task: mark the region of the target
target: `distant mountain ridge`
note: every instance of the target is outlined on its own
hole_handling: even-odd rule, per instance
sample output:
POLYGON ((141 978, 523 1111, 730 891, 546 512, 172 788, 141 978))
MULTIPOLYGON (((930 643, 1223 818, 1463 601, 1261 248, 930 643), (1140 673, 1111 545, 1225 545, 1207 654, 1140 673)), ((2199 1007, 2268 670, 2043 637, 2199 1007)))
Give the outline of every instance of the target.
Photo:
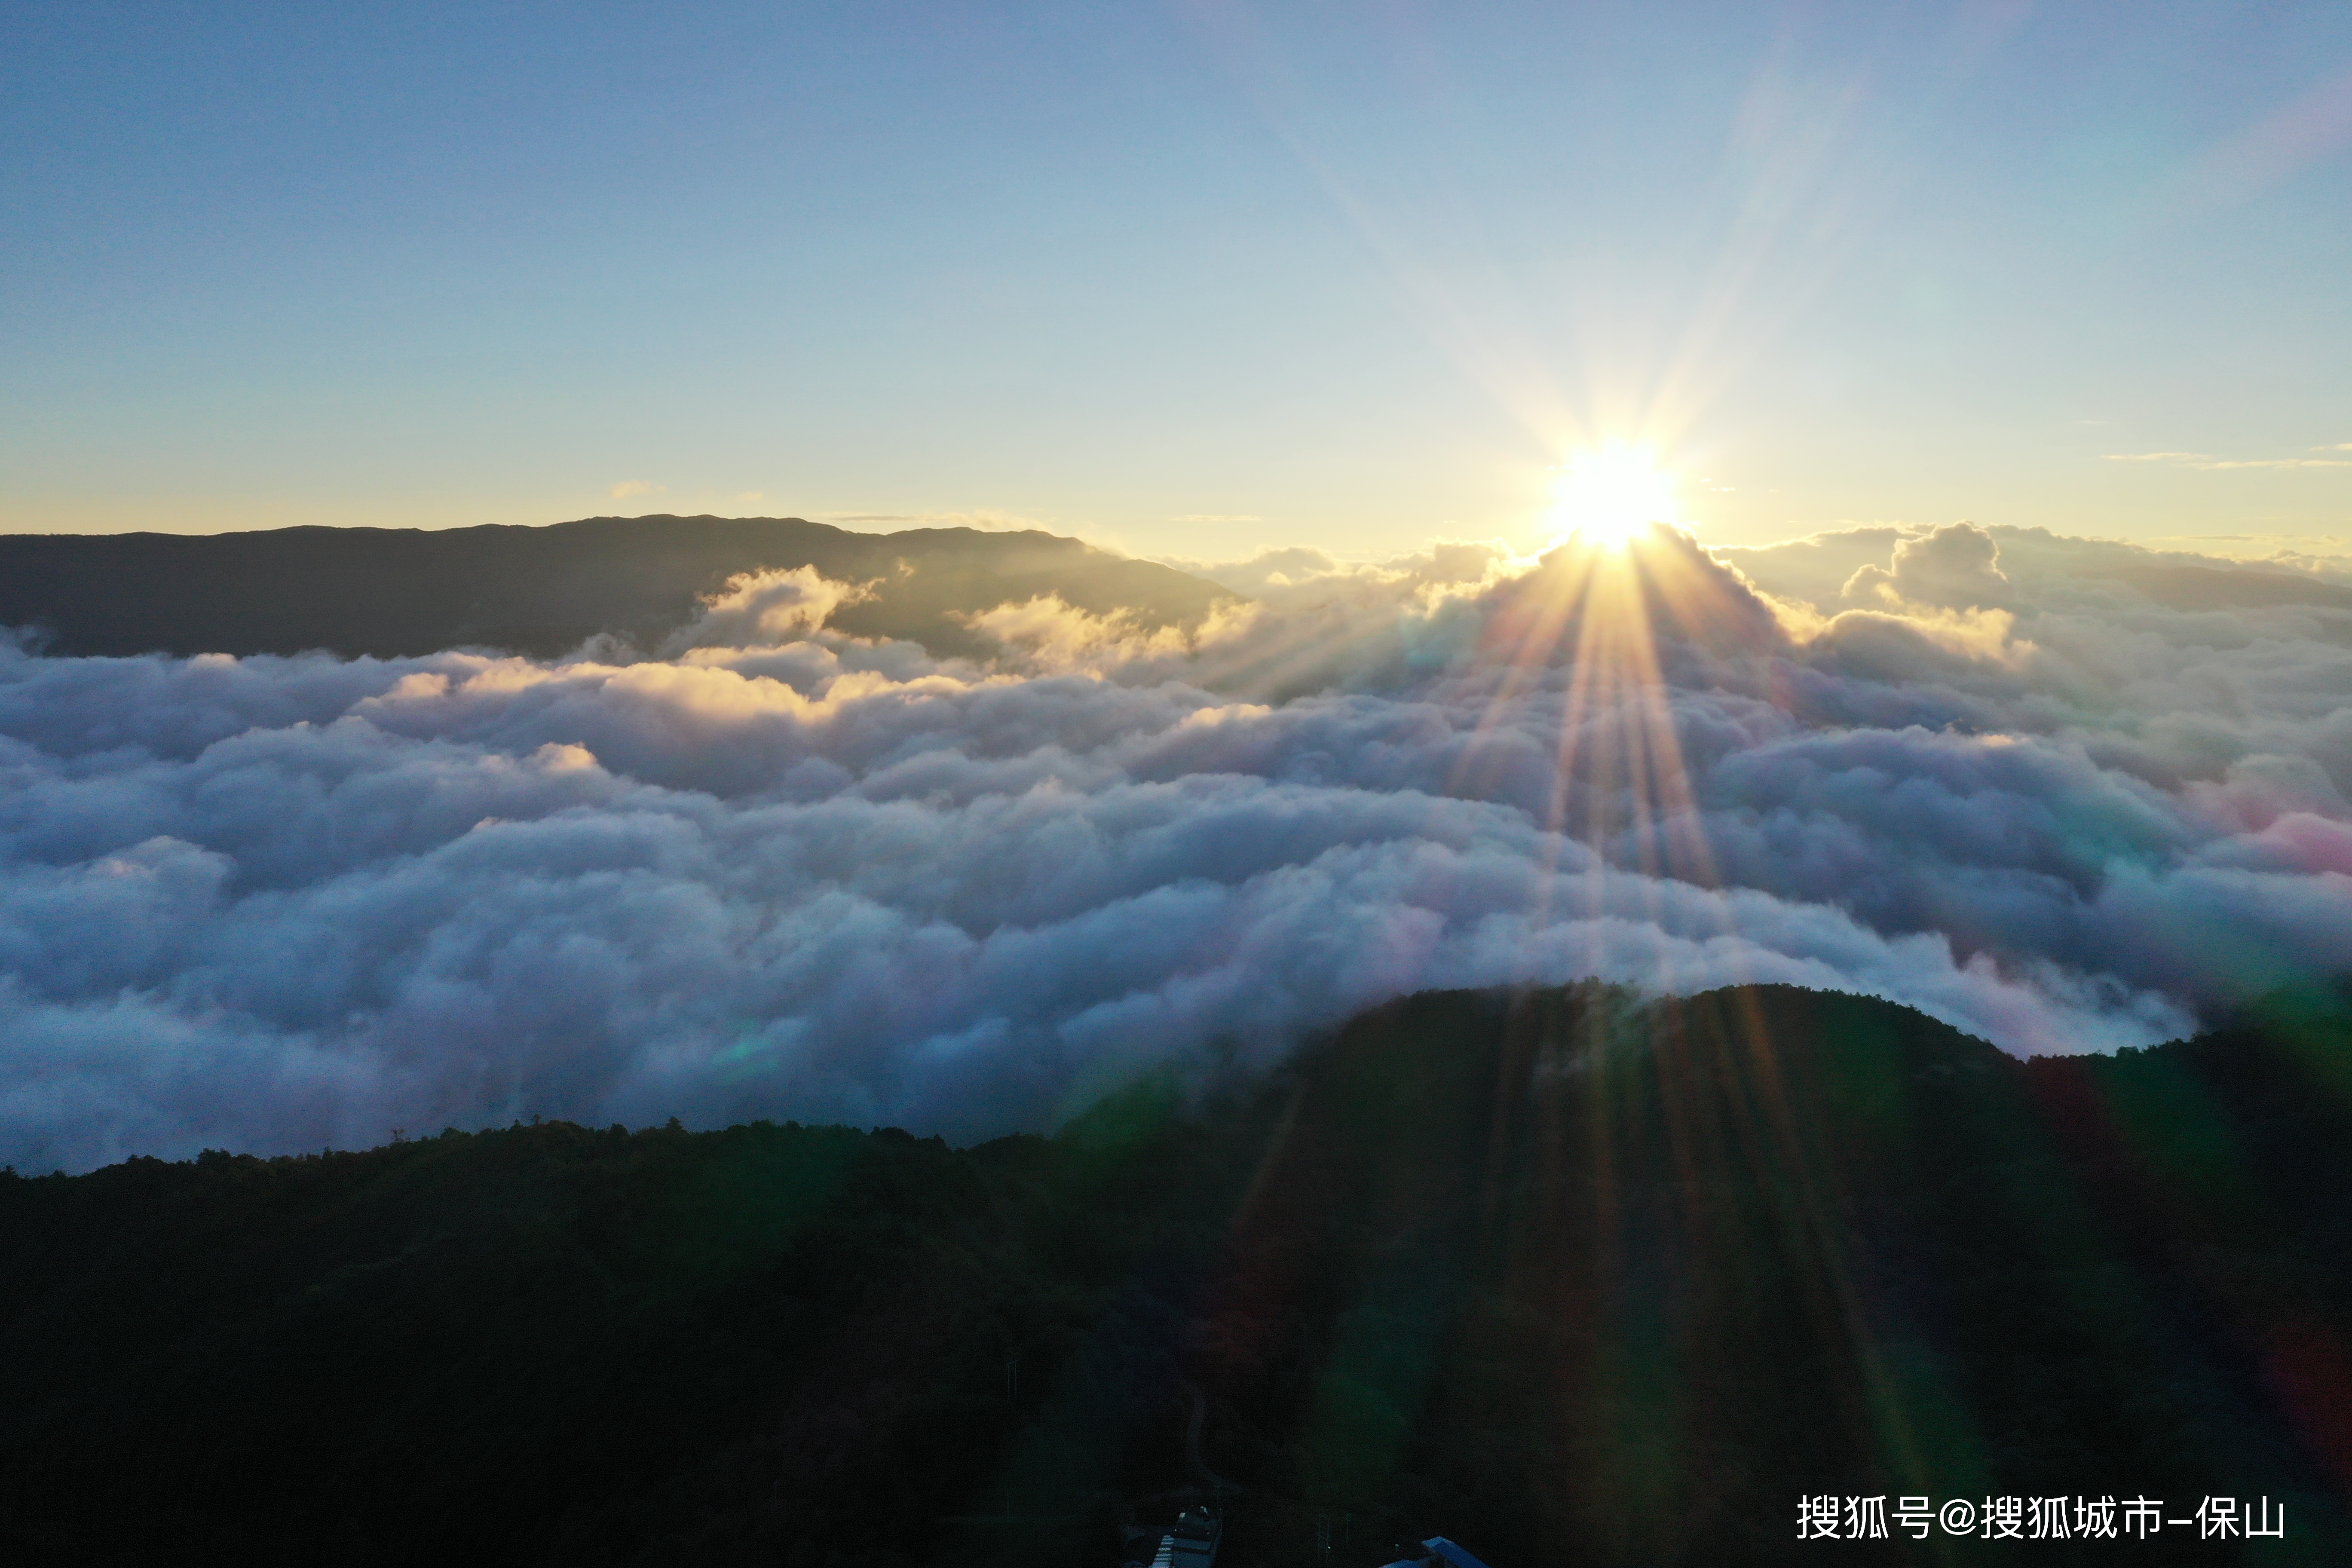
POLYGON ((0 535, 0 626, 38 627, 52 655, 290 654, 319 649, 346 656, 413 657, 456 646, 481 646, 551 658, 604 632, 648 648, 693 616, 698 600, 739 573, 811 566, 835 580, 878 583, 873 596, 838 611, 830 624, 853 635, 912 638, 940 656, 985 656, 993 646, 961 617, 1050 593, 1096 615, 1127 610, 1145 627, 1193 624, 1230 594, 1199 578, 1041 531, 990 532, 955 527, 866 535, 801 518, 597 517, 545 526, 489 525, 446 531, 308 527, 217 534, 0 535))

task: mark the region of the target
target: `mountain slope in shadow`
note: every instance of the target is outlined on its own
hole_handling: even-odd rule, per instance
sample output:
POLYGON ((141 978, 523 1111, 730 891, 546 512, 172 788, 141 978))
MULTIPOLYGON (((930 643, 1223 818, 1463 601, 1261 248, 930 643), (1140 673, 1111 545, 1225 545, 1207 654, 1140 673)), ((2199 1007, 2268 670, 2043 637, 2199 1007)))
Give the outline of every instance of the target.
POLYGON ((544 527, 489 526, 437 531, 311 527, 219 534, 0 535, 0 626, 36 626, 53 655, 288 654, 320 649, 347 656, 412 657, 461 645, 557 658, 596 633, 613 633, 648 649, 693 616, 698 600, 739 573, 814 566, 828 578, 877 584, 872 597, 840 609, 829 624, 851 635, 912 638, 941 656, 985 657, 995 646, 960 617, 1047 594, 1097 615, 1127 610, 1141 626, 1192 626, 1230 594, 1196 577, 1041 531, 990 532, 955 527, 866 535, 797 518, 599 517, 544 527))
POLYGON ((710 1133, 541 1125, 416 1139, 359 1153, 130 1162, 77 1177, 0 1176, 0 1551, 9 1561, 714 1563, 1112 1564, 1123 1519, 1172 1512, 1172 1490, 1227 1477, 1225 1552, 1265 1568, 1370 1568, 1393 1542, 1446 1534, 1501 1568, 1552 1564, 2010 1561, 2010 1539, 1897 1525, 1899 1500, 2155 1499, 2178 1521, 2214 1496, 2285 1510, 2281 1540, 2203 1539, 2195 1527, 2042 1550, 2148 1561, 2340 1563, 2352 1541, 2352 1016, 2336 996, 2287 999, 2221 1034, 2114 1058, 2020 1060, 1891 1003, 1769 985, 1650 1003, 1604 988, 1420 994, 1363 1015, 1274 1074, 1206 1092, 1144 1082, 1063 1130, 960 1150, 898 1131, 757 1124, 710 1133), (1799 1499, 1884 1498, 1889 1534, 1850 1545, 1798 1539, 1799 1499))

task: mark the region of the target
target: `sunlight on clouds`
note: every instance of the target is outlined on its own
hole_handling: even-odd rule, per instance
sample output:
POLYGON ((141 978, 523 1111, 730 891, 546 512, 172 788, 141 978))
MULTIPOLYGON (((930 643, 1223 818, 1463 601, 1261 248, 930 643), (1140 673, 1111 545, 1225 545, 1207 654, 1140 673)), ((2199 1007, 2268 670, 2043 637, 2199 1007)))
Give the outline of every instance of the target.
POLYGON ((1068 605, 1055 594, 1009 604, 970 616, 971 624, 1010 647, 1024 649, 1044 667, 1063 673, 1093 673, 1155 657, 1176 657, 1185 653, 1190 640, 1180 626, 1148 628, 1128 611, 1097 616, 1068 605))
POLYGON ((2168 608, 2126 581, 2141 567, 2202 559, 1955 522, 1713 551, 1664 525, 1606 547, 1578 534, 1538 562, 1474 541, 1352 565, 1297 548, 1197 570, 1258 589, 1181 633, 1036 596, 971 616, 1002 654, 953 659, 828 625, 864 588, 797 568, 734 578, 652 650, 604 635, 553 663, 455 650, 415 658, 46 659, 0 637, 0 737, 30 782, 0 832, 0 1031, 39 1047, 0 1078, 0 1156, 41 1169, 212 1146, 311 1147, 412 1125, 545 1112, 603 1121, 796 1115, 982 1136, 1049 1125, 1108 1073, 1202 1070, 1226 1041, 1257 1062, 1378 1001, 1431 987, 1609 979, 1672 994, 1766 979, 1889 996, 2018 1052, 2111 1048, 2179 1036, 2278 984, 2352 965, 2341 879, 2352 865, 2352 730, 2333 584, 2269 568, 2310 602, 2168 608), (750 1019, 796 1031, 791 1054, 711 1068, 750 1019), (81 1091, 60 1106, 40 1086, 68 1053, 81 1091), (218 1069, 156 1077, 153 1043, 218 1069))

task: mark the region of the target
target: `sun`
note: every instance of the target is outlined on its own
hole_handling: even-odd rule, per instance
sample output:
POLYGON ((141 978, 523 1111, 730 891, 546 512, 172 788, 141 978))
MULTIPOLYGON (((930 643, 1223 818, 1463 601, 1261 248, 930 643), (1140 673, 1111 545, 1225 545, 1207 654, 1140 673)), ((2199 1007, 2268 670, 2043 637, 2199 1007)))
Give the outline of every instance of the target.
POLYGON ((1562 466, 1555 489, 1557 519, 1563 526, 1563 536, 1611 548, 1622 548, 1653 523, 1676 521, 1674 477, 1657 465, 1651 448, 1613 443, 1573 456, 1562 466))

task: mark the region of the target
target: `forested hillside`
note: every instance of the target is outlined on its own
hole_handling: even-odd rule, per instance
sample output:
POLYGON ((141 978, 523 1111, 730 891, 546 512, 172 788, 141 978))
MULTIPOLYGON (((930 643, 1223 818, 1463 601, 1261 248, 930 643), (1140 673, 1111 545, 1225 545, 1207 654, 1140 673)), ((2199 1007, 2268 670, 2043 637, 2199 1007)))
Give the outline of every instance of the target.
POLYGON ((1308 1564, 1322 1514, 1342 1568, 1386 1562, 1389 1542, 1446 1533, 1501 1568, 1538 1564, 1990 1560, 2014 1542, 1798 1542, 1801 1496, 2149 1497, 2180 1518, 2214 1495, 2285 1507, 2284 1540, 2199 1541, 2197 1531, 2023 1549, 2122 1561, 2342 1562, 2352 1458, 2352 1033, 2335 998, 2286 998, 2222 1035, 2114 1058, 2017 1061, 1912 1012, 1869 1000, 1769 987, 1644 1005, 1612 991, 1423 994, 1363 1016, 1270 1080, 1134 1088, 1063 1131, 959 1150, 896 1131, 760 1124, 706 1133, 550 1124, 416 1137, 366 1152, 127 1163, 83 1175, 0 1178, 0 1558, 11 1562, 1028 1563, 1103 1567, 1118 1560, 1120 1522, 1165 1514, 1179 1489, 1233 1482, 1225 1563, 1308 1564))

